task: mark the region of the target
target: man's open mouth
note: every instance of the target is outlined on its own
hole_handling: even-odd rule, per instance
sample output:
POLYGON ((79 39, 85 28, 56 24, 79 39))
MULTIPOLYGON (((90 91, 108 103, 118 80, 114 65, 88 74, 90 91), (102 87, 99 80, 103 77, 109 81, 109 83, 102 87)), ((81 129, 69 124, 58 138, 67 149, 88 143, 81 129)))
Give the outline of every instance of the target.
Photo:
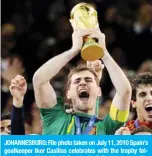
POLYGON ((152 111, 152 104, 148 104, 145 106, 145 110, 148 112, 152 111))
POLYGON ((145 107, 145 109, 147 113, 149 118, 152 118, 152 104, 147 104, 145 107))
POLYGON ((83 90, 83 89, 79 91, 79 96, 80 100, 84 101, 88 101, 89 97, 89 92, 87 90, 83 90))

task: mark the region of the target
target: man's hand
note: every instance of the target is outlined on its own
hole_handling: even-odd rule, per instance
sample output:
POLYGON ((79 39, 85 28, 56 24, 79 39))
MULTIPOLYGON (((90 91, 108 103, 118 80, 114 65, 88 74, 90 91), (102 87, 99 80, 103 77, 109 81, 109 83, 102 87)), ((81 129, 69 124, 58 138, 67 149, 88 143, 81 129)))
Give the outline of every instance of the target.
POLYGON ((15 105, 17 107, 22 107, 23 103, 24 96, 27 90, 27 85, 26 81, 23 76, 19 75, 18 75, 13 79, 11 80, 11 84, 9 88, 12 96, 13 96, 13 105, 15 105))
POLYGON ((101 32, 99 28, 94 28, 90 30, 91 32, 92 33, 88 36, 90 37, 98 40, 99 45, 103 48, 104 52, 104 56, 107 52, 105 40, 105 35, 101 32))
POLYGON ((120 127, 115 133, 115 135, 131 135, 130 132, 131 131, 127 128, 129 127, 120 127))
POLYGON ((74 51, 79 52, 81 49, 83 44, 83 40, 85 36, 87 36, 91 34, 91 29, 78 29, 74 30, 74 31, 72 35, 72 43, 73 41, 72 51, 74 51))
POLYGON ((88 68, 92 68, 97 75, 99 80, 100 81, 102 77, 102 71, 104 68, 104 64, 101 64, 103 63, 99 60, 95 60, 97 61, 87 61, 87 66, 88 68))

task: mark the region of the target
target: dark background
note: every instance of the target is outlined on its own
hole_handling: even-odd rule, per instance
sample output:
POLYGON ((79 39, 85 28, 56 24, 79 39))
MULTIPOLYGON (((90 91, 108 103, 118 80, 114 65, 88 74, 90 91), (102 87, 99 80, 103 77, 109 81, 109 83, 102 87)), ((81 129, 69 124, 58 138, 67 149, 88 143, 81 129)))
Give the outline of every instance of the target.
MULTIPOLYGON (((34 100, 32 83, 32 77, 35 71, 44 63, 49 59, 71 48, 72 44, 71 40, 72 28, 69 21, 70 12, 74 5, 80 2, 80 0, 2 0, 1 41, 2 39, 1 48, 2 92, 1 90, 2 96, 1 102, 2 114, 11 111, 12 101, 8 88, 10 84, 11 79, 15 77, 17 74, 21 74, 25 76, 28 83, 28 90, 24 101, 25 111, 28 123, 31 124, 32 120, 30 120, 34 109, 36 109, 34 100)), ((128 77, 132 76, 140 72, 148 71, 152 72, 152 16, 152 0, 90 0, 82 2, 87 2, 93 5, 96 9, 98 13, 99 24, 102 32, 106 34, 106 43, 108 51, 124 71, 128 77)), ((64 68, 52 82, 55 89, 56 89, 57 95, 62 96, 64 83, 69 68, 78 64, 81 58, 77 56, 64 68)), ((101 84, 103 95, 102 104, 114 96, 114 91, 106 69, 103 72, 103 77, 101 84)))

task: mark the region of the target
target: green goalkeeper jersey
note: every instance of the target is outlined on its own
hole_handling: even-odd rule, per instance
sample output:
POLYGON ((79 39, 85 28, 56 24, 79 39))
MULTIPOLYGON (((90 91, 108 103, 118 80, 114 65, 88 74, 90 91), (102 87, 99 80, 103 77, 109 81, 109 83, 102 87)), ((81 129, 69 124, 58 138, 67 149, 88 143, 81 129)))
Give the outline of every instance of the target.
MULTIPOLYGON (((75 115, 79 117, 80 119, 81 130, 83 131, 86 128, 89 121, 91 117, 92 116, 84 113, 81 113, 69 114, 65 112, 64 103, 62 99, 63 98, 58 98, 57 101, 57 103, 53 108, 49 109, 44 109, 42 108, 40 109, 41 117, 43 123, 43 127, 42 134, 45 135, 76 135, 76 127, 75 122, 76 122, 74 117, 75 115)), ((99 119, 96 119, 94 124, 90 132, 88 133, 91 135, 110 135, 114 134, 117 129, 124 125, 124 122, 121 122, 113 120, 112 119, 108 113, 103 120, 99 119)))

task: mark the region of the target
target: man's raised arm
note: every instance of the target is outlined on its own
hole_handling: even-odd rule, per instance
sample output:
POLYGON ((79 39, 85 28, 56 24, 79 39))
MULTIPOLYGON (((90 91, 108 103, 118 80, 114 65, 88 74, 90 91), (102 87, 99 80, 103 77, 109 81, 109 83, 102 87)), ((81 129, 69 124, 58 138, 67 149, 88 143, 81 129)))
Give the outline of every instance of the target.
POLYGON ((107 50, 105 44, 105 38, 104 34, 101 33, 99 28, 95 28, 97 29, 92 30, 92 35, 91 33, 90 37, 95 38, 97 38, 99 43, 104 49, 104 55, 102 59, 103 62, 108 71, 109 74, 112 82, 116 90, 116 94, 112 102, 112 106, 111 107, 112 111, 110 111, 110 116, 114 119, 120 121, 124 122, 122 118, 124 118, 125 121, 129 112, 129 108, 131 99, 131 87, 129 82, 126 76, 119 66, 117 64, 110 55, 107 50), (117 119, 117 115, 120 116, 117 114, 120 114, 121 117, 118 117, 117 119), (123 114, 122 117, 121 115, 122 114, 123 114))
POLYGON ((35 73, 33 77, 33 83, 35 95, 36 102, 39 108, 52 108, 57 102, 56 95, 54 90, 52 86, 51 86, 49 82, 52 78, 56 76, 56 75, 71 59, 77 55, 82 47, 83 41, 83 36, 85 36, 89 34, 89 30, 81 30, 77 29, 79 30, 75 30, 72 36, 73 44, 72 48, 69 50, 57 56, 56 56, 48 61, 38 69, 35 73))
POLYGON ((13 104, 11 114, 11 135, 25 135, 24 117, 23 106, 24 97, 26 93, 27 89, 27 85, 26 81, 23 76, 19 75, 18 75, 13 79, 11 80, 11 84, 9 88, 10 90, 10 92, 13 98, 13 104))

